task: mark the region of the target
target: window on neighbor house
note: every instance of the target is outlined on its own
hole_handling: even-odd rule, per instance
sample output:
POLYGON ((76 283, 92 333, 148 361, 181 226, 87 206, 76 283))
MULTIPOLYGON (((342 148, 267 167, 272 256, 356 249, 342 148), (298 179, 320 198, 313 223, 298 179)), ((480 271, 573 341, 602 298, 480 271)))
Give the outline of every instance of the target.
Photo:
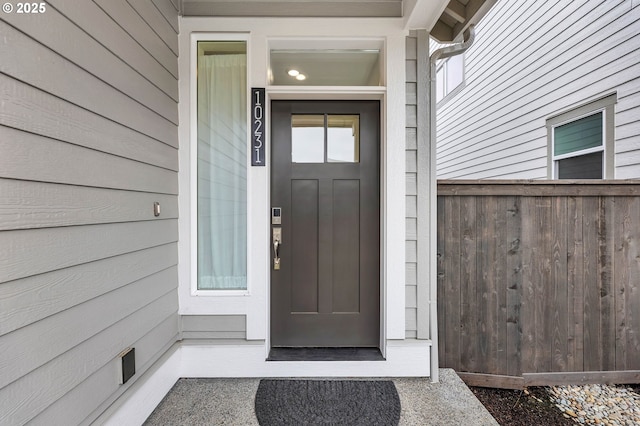
POLYGON ((614 177, 613 152, 613 106, 615 102, 615 94, 550 119, 547 123, 550 139, 550 177, 554 179, 602 179, 614 177))
POLYGON ((553 128, 554 159, 556 170, 557 179, 602 179, 604 167, 603 162, 604 157, 603 124, 603 111, 596 113, 553 128))
POLYGON ((436 68, 436 102, 439 102, 458 89, 462 87, 464 80, 464 55, 460 54, 439 61, 436 68))

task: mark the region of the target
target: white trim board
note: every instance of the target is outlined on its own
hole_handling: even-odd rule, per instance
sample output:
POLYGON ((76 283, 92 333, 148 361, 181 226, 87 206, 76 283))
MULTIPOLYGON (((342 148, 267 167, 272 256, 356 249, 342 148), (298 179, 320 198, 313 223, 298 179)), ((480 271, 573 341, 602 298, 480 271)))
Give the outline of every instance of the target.
POLYGON ((264 361, 265 344, 219 345, 212 345, 189 343, 176 343, 150 372, 146 374, 98 419, 97 423, 116 426, 137 426, 142 424, 171 389, 179 378, 241 378, 266 377, 430 377, 430 354, 431 342, 427 340, 418 341, 387 341, 387 359, 383 361, 320 361, 300 362, 264 361))
POLYGON ((215 345, 186 344, 181 347, 181 358, 182 366, 181 377, 201 378, 205 377, 214 378, 218 377, 237 378, 260 377, 428 377, 430 373, 430 344, 425 341, 415 341, 416 344, 387 342, 387 361, 265 361, 265 345, 215 345))

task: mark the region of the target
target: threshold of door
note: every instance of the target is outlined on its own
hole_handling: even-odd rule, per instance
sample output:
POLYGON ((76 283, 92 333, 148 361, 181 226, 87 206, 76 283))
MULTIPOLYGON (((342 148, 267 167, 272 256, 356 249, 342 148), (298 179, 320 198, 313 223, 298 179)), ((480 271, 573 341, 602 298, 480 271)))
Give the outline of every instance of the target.
POLYGON ((267 361, 384 361, 385 359, 378 348, 360 347, 339 347, 335 348, 329 347, 304 347, 300 348, 296 347, 276 347, 271 349, 267 361))

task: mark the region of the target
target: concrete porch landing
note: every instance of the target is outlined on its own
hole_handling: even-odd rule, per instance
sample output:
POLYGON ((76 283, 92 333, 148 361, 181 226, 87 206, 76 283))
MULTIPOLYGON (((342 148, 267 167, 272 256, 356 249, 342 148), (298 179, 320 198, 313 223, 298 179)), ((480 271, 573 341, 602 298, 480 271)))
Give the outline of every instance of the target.
MULTIPOLYGON (((258 425, 254 410, 254 399, 260 379, 180 379, 146 421, 144 425, 258 425)), ((452 369, 440 369, 440 383, 434 384, 423 378, 405 378, 393 379, 399 394, 402 407, 400 425, 417 425, 421 426, 438 425, 499 425, 452 369)))

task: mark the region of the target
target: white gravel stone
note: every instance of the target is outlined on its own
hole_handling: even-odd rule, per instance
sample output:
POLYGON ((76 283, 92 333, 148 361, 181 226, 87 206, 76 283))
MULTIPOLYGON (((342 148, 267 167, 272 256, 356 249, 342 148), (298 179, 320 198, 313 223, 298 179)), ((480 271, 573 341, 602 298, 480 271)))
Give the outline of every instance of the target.
POLYGON ((623 386, 598 385, 566 386, 556 386, 548 388, 551 399, 554 404, 576 422, 582 424, 606 424, 614 426, 640 425, 640 395, 623 386))

